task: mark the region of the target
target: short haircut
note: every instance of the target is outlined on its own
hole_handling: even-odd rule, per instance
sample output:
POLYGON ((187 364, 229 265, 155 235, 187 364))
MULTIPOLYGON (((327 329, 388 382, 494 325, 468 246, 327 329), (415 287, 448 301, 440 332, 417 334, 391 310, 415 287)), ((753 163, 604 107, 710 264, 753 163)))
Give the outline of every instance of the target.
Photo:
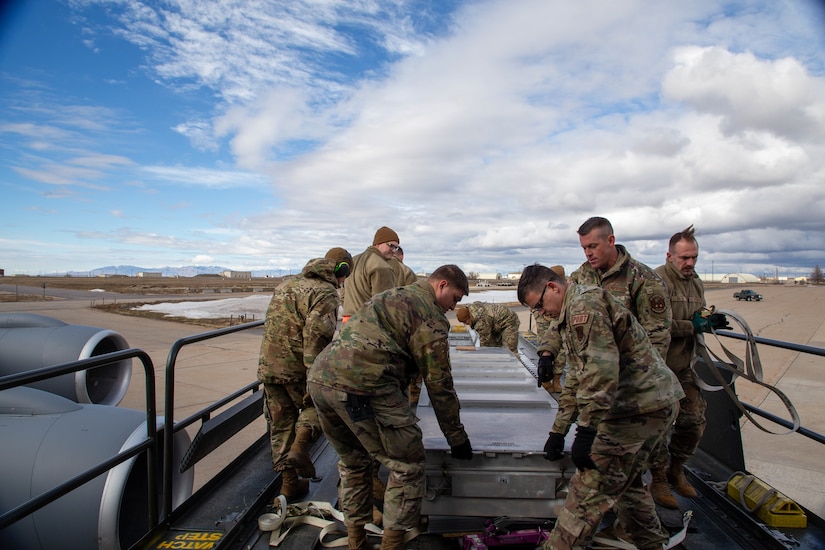
POLYGON ((612 225, 606 218, 600 217, 591 217, 582 224, 577 231, 578 235, 583 236, 589 234, 592 230, 597 229, 599 230, 600 234, 603 238, 614 234, 612 225))
POLYGON ((442 280, 446 280, 452 286, 463 292, 464 296, 469 294, 469 283, 466 275, 457 265, 451 264, 439 266, 428 278, 428 282, 436 282, 442 280))
POLYGON ((526 305, 525 301, 525 297, 528 292, 541 292, 547 281, 550 281, 560 285, 566 285, 565 279, 548 267, 537 263, 532 265, 525 267, 520 277, 517 292, 517 298, 521 304, 526 305))
POLYGON ((675 253, 675 248, 677 243, 683 240, 694 243, 698 244, 694 236, 695 231, 692 223, 690 226, 681 231, 676 233, 670 238, 668 251, 672 254, 675 253))

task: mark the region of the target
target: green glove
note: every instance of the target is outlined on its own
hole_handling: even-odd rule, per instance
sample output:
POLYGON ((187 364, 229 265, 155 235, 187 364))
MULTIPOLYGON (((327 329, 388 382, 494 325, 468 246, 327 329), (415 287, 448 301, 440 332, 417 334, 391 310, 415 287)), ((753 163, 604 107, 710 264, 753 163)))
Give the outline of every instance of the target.
POLYGON ((711 332, 712 328, 712 324, 709 317, 702 317, 699 311, 696 311, 693 315, 691 321, 693 325, 695 333, 711 332))
POLYGON ((720 313, 714 313, 707 317, 702 317, 699 311, 696 311, 691 320, 695 333, 704 332, 710 332, 714 329, 732 329, 729 324, 725 315, 720 313))

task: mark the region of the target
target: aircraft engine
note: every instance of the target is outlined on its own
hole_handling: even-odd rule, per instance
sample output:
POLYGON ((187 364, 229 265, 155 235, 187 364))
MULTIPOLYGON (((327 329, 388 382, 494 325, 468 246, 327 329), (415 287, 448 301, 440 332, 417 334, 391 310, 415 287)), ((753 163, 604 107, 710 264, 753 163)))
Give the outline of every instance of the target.
MULTIPOLYGON (((0 315, 0 376, 10 375, 114 352, 129 349, 126 339, 117 332, 83 325, 71 325, 49 317, 34 314, 12 313, 0 315)), ((128 359, 99 367, 41 381, 29 386, 59 395, 79 403, 117 405, 125 395, 131 378, 132 360, 128 359)))
MULTIPOLYGON (((54 394, 26 387, 19 387, 0 392, 0 465, 0 513, 5 512, 114 456, 143 439, 146 434, 146 413, 131 409, 91 404, 79 404, 54 394)), ((141 453, 28 516, 0 531, 0 548, 29 550, 86 549, 125 549, 133 545, 149 530, 146 455, 141 453)), ((194 469, 181 473, 175 468, 173 505, 177 506, 192 495, 194 469)), ((174 461, 179 463, 190 443, 189 435, 181 429, 174 437, 174 461)), ((158 417, 158 427, 162 428, 163 419, 158 417)))

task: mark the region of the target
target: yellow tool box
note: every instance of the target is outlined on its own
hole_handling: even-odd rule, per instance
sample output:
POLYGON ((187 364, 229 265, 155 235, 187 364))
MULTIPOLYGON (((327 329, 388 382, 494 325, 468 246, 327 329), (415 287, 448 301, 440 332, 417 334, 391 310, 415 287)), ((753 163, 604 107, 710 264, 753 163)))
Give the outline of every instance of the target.
POLYGON ((747 510, 755 515, 766 524, 773 527, 802 528, 807 527, 807 516, 799 505, 761 480, 750 474, 736 473, 729 480, 727 486, 727 495, 736 501, 747 510))

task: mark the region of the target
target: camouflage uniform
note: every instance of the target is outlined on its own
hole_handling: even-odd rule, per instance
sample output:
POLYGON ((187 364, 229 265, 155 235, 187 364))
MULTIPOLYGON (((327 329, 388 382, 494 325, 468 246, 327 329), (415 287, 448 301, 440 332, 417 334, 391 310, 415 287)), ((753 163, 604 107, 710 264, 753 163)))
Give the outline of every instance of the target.
MULTIPOLYGON (((586 285, 597 285, 608 291, 633 313, 646 331, 651 342, 662 357, 666 356, 670 340, 671 313, 665 285, 661 278, 646 265, 633 259, 624 247, 617 244, 618 256, 616 263, 604 272, 595 270, 588 262, 584 262, 570 277, 570 282, 586 285)), ((545 332, 539 347, 539 352, 548 351, 556 357, 561 348, 561 340, 557 330, 545 332)))
POLYGON ((469 439, 459 418, 459 402, 453 387, 448 341, 449 323, 435 297, 435 291, 426 280, 384 292, 369 301, 344 325, 338 338, 317 357, 308 375, 308 389, 317 408, 323 432, 339 455, 339 502, 348 527, 363 525, 372 520, 371 490, 373 459, 390 469, 384 501, 383 525, 385 529, 402 530, 418 526, 424 487, 424 450, 421 432, 406 393, 411 378, 421 373, 441 429, 451 446, 461 445, 469 439))
POLYGON ((544 549, 562 549, 589 543, 604 513, 615 507, 620 522, 639 549, 660 548, 668 538, 663 532, 650 494, 642 482, 642 474, 648 467, 649 455, 671 424, 678 410, 678 402, 684 395, 676 378, 653 347, 636 317, 606 290, 596 286, 568 284, 558 322, 558 326, 568 357, 567 379, 559 399, 559 410, 552 428, 553 432, 566 434, 574 420, 579 426, 594 428, 597 432, 591 451, 591 457, 598 469, 578 470, 571 479, 568 497, 544 549))
POLYGON ((399 259, 395 257, 391 257, 388 261, 395 274, 395 286, 403 286, 417 282, 417 277, 412 269, 406 265, 399 259))
POLYGON ((288 467, 286 456, 295 437, 295 430, 303 426, 310 428, 314 437, 320 435, 321 431, 316 412, 307 394, 306 385, 307 372, 317 355, 332 339, 336 328, 339 299, 337 291, 338 284, 334 273, 335 261, 323 258, 309 260, 303 269, 301 275, 283 283, 275 290, 267 310, 257 375, 264 388, 264 412, 269 428, 273 466, 276 471, 281 471, 288 467))
POLYGON ((693 371, 690 366, 695 354, 695 334, 691 317, 705 306, 704 290, 702 282, 695 271, 691 277, 686 277, 669 262, 654 270, 667 282, 673 319, 671 327, 671 340, 665 361, 679 379, 686 396, 680 401, 680 411, 670 438, 669 449, 663 444, 650 463, 652 468, 668 468, 669 455, 679 462, 685 462, 693 455, 703 435, 706 424, 705 414, 707 405, 695 381, 693 371))
MULTIPOLYGON (((536 325, 536 335, 538 336, 539 348, 539 354, 544 344, 545 351, 548 346, 548 342, 552 341, 554 334, 545 334, 550 330, 554 330, 558 336, 555 320, 540 313, 534 314, 536 325)), ((554 378, 558 378, 559 382, 563 380, 564 373, 567 362, 566 359, 566 353, 559 340, 560 347, 554 356, 553 371, 554 378)), ((555 389, 553 381, 542 382, 542 387, 549 393, 554 393, 555 389)))
POLYGON ((396 275, 388 261, 375 246, 370 246, 362 253, 354 257, 354 267, 344 286, 344 295, 343 314, 350 317, 368 300, 378 293, 396 286, 396 275))
POLYGON ((471 326, 479 335, 481 347, 507 347, 513 354, 517 352, 519 326, 520 322, 516 313, 506 306, 499 304, 476 301, 466 306, 472 318, 471 326))

